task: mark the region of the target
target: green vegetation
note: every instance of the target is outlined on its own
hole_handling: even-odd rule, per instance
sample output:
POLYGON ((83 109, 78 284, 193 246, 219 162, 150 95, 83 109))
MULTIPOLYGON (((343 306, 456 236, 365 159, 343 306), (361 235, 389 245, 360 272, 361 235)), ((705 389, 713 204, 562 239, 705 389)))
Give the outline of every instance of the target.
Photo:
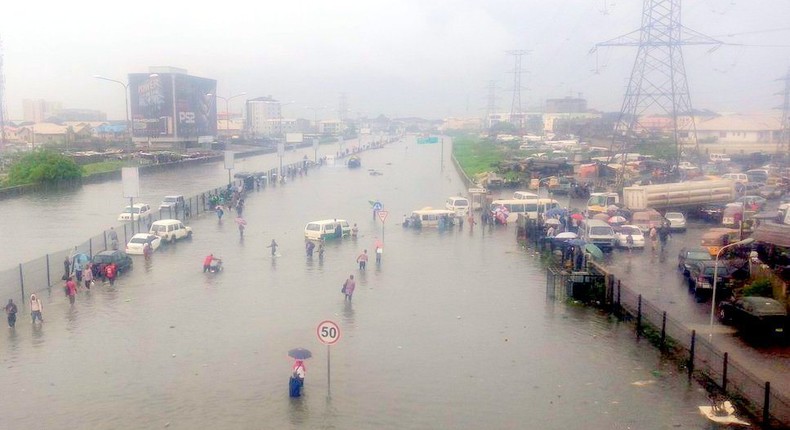
POLYGON ((109 160, 100 162, 87 164, 83 166, 83 176, 89 176, 95 174, 121 170, 122 167, 129 165, 129 161, 119 160, 109 160))
POLYGON ((505 154, 492 142, 466 136, 457 138, 453 142, 453 152, 458 162, 467 175, 471 177, 484 172, 493 171, 497 165, 505 159, 505 154))
POLYGON ((75 163, 71 158, 53 151, 47 150, 38 150, 36 151, 28 152, 15 159, 10 166, 6 185, 11 186, 38 183, 47 183, 79 179, 82 175, 82 168, 75 163))

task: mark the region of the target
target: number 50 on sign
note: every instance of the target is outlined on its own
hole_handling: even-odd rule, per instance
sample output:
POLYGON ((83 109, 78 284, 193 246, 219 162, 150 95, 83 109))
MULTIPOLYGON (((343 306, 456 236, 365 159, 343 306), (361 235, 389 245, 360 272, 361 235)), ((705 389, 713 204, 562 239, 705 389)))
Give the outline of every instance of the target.
POLYGON ((317 333, 319 340, 323 343, 327 345, 331 345, 336 343, 339 339, 341 334, 339 327, 335 322, 327 320, 320 323, 317 328, 317 333))

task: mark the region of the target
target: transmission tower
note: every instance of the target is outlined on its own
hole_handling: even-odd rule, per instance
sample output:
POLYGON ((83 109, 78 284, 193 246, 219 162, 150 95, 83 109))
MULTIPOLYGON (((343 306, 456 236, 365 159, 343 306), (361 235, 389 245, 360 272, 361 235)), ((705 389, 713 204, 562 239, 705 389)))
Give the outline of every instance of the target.
POLYGON ((790 68, 788 71, 785 77, 778 79, 780 80, 784 80, 785 84, 783 95, 782 116, 781 120, 779 141, 777 143, 777 155, 782 160, 785 167, 790 161, 790 68))
POLYGON ((521 77, 523 70, 521 65, 523 56, 530 52, 527 50, 511 50, 506 53, 514 57, 514 67, 513 72, 514 76, 513 95, 509 121, 520 130, 524 127, 524 117, 521 102, 521 77))
POLYGON ((641 122, 646 114, 666 116, 671 120, 672 141, 675 146, 675 166, 679 161, 681 153, 681 140, 691 141, 699 154, 694 117, 682 51, 682 45, 722 45, 719 41, 685 27, 681 24, 681 0, 643 0, 641 27, 635 31, 596 45, 596 49, 601 46, 637 46, 638 50, 611 144, 612 153, 626 153, 639 135, 649 131, 650 127, 641 122))
POLYGON ((496 104, 497 96, 496 92, 497 90, 497 85, 495 80, 489 80, 487 86, 488 94, 487 98, 486 115, 484 121, 484 129, 488 129, 492 126, 491 121, 491 116, 497 112, 497 108, 496 104))
POLYGON ((1 38, 0 40, 0 150, 4 149, 6 144, 6 139, 5 126, 6 122, 5 101, 5 78, 3 70, 3 46, 1 38))

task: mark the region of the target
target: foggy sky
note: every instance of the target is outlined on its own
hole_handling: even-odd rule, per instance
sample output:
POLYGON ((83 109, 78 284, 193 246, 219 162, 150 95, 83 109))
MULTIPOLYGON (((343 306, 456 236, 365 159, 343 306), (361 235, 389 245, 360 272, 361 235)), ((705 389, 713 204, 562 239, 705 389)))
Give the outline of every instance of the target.
MULTIPOLYGON (((123 87, 92 78, 95 73, 125 82, 128 73, 147 72, 149 66, 173 66, 187 69, 189 74, 218 80, 218 95, 228 97, 245 91, 249 98, 270 95, 282 101, 295 101, 283 107, 283 116, 313 118, 314 112, 306 107, 320 107, 318 118, 336 118, 340 94, 345 92, 350 116, 420 116, 430 118, 481 116, 486 110, 488 81, 497 80, 499 108, 509 112, 513 86, 513 60, 504 51, 518 49, 532 50, 523 60, 522 104, 525 108, 543 105, 545 99, 583 94, 591 108, 618 112, 637 49, 628 47, 600 48, 597 55, 588 53, 594 45, 640 27, 642 1, 632 0, 476 0, 316 1, 312 0, 247 2, 232 0, 207 3, 175 1, 90 1, 52 2, 7 0, 0 9, 0 37, 3 43, 7 114, 12 119, 22 119, 22 99, 41 99, 63 103, 63 107, 103 110, 112 120, 125 118, 123 87)), ((769 111, 782 103, 783 82, 777 80, 790 68, 790 47, 723 46, 711 53, 708 46, 685 46, 684 53, 693 106, 723 111, 769 111)), ((726 42, 753 45, 790 45, 790 3, 786 0, 700 0, 683 2, 683 25, 726 42)), ((231 111, 240 112, 244 96, 232 101, 231 111)))

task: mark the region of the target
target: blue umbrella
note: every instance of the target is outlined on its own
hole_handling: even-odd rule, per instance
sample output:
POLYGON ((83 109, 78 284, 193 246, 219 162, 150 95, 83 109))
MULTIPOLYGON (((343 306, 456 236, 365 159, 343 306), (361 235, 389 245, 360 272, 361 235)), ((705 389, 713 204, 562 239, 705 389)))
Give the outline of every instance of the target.
POLYGON ((312 353, 308 350, 303 348, 294 348, 296 349, 289 350, 288 353, 289 357, 291 357, 295 359, 300 360, 308 359, 312 357, 312 353))
POLYGON ((580 239, 576 238, 578 239, 572 239, 567 242, 570 245, 575 246, 584 247, 586 243, 584 240, 580 239))
POLYGON ((568 213, 566 209, 557 207, 558 208, 553 208, 549 210, 545 213, 546 218, 551 218, 564 216, 568 213))

